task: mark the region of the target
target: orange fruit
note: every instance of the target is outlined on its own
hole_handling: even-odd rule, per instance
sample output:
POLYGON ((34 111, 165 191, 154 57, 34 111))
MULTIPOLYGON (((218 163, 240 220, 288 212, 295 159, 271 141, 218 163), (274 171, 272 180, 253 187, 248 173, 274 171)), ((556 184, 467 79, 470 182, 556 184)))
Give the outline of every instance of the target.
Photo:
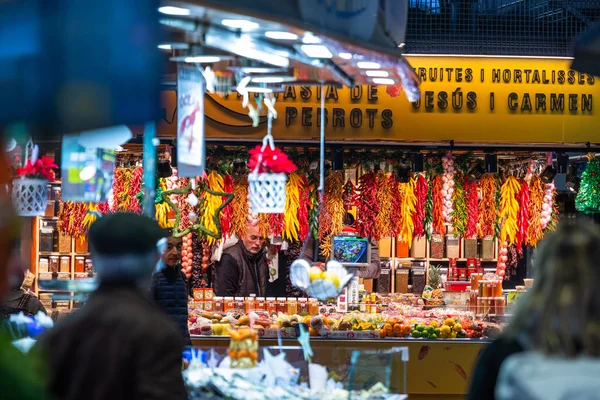
POLYGON ((250 355, 248 350, 239 350, 237 353, 237 357, 238 359, 242 358, 246 358, 250 355))
POLYGON ((253 361, 257 361, 258 356, 256 351, 251 351, 249 354, 250 359, 253 361))
POLYGON ((228 355, 231 359, 235 359, 237 354, 237 351, 233 349, 229 349, 228 351, 228 355))
POLYGON ((412 332, 412 327, 411 329, 410 325, 404 325, 403 329, 403 333, 406 334, 411 334, 412 332))
POLYGON ((385 338, 386 337, 386 333, 385 329, 381 328, 383 329, 380 329, 380 336, 381 338, 385 338))

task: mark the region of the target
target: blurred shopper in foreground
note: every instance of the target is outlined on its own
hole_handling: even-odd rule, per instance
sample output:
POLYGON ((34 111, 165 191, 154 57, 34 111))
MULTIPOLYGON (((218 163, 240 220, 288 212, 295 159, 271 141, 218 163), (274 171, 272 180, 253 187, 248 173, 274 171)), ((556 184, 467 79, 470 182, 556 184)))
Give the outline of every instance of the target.
POLYGON ((182 239, 173 237, 170 231, 167 238, 166 248, 162 253, 158 269, 152 276, 152 282, 150 288, 150 292, 151 296, 155 301, 169 316, 179 331, 185 345, 191 345, 191 341, 188 326, 188 306, 189 284, 184 273, 181 269, 182 239))
MULTIPOLYGON (((36 375, 32 359, 25 356, 10 343, 12 339, 7 332, 0 328, 0 398, 4 400, 37 400, 46 398, 41 377, 36 375)), ((19 236, 19 224, 10 201, 9 194, 5 189, 8 180, 6 168, 0 168, 0 297, 4 297, 10 289, 11 275, 14 275, 14 269, 23 267, 20 262, 15 264, 19 257, 15 244, 19 236)), ((3 150, 0 146, 0 166, 4 166, 3 150)))
POLYGON ((496 399, 500 400, 517 399, 527 400, 580 399, 600 399, 600 292, 597 287, 600 280, 600 229, 589 222, 570 224, 566 221, 559 224, 559 229, 544 240, 535 261, 535 277, 533 287, 517 303, 515 314, 500 338, 488 346, 482 354, 475 368, 469 399, 496 399))
POLYGON ((115 213, 100 218, 90 227, 89 238, 93 263, 98 275, 99 286, 84 307, 58 323, 56 327, 40 339, 41 349, 48 360, 49 386, 52 395, 58 400, 153 399, 187 399, 181 373, 182 359, 182 345, 179 333, 168 318, 146 294, 151 275, 160 256, 156 243, 164 237, 164 231, 152 220, 144 216, 127 213, 115 213))

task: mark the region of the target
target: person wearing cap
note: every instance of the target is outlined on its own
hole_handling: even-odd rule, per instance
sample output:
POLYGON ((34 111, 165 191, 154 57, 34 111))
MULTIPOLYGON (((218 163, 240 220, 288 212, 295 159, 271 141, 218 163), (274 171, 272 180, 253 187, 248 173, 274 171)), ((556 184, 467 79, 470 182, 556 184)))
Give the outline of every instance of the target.
MULTIPOLYGON (((36 400, 49 399, 43 384, 44 378, 37 367, 37 357, 32 354, 25 355, 12 345, 13 338, 4 327, 0 327, 0 399, 5 400, 36 400)), ((17 248, 20 232, 19 222, 10 199, 10 193, 5 189, 8 182, 8 172, 6 168, 0 168, 0 298, 4 297, 10 289, 13 278, 23 268, 17 248)), ((4 150, 0 144, 0 165, 6 165, 4 150)))
POLYGON ((190 292, 190 288, 186 277, 181 268, 182 243, 182 239, 174 237, 170 231, 166 231, 167 233, 165 248, 162 253, 157 269, 152 275, 152 279, 150 289, 150 295, 154 300, 168 315, 179 331, 183 340, 185 345, 191 345, 191 341, 188 326, 188 296, 190 292))
POLYGON ((160 257, 158 242, 164 239, 164 232, 155 221, 145 216, 128 213, 107 214, 99 219, 89 229, 89 241, 92 260, 99 284, 97 289, 82 308, 58 322, 54 329, 47 332, 40 338, 39 347, 47 362, 49 392, 57 399, 65 400, 88 399, 188 399, 181 372, 182 362, 182 341, 179 333, 168 317, 149 297, 147 291, 152 273, 160 257))

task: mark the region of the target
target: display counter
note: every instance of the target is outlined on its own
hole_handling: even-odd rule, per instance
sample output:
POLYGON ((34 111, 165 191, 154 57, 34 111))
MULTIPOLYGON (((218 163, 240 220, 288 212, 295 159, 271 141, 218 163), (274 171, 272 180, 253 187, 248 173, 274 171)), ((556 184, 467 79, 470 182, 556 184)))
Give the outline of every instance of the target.
MULTIPOLYGON (((407 346, 409 350, 409 360, 407 366, 407 392, 411 399, 462 399, 468 390, 468 386, 474 370, 476 361, 481 351, 490 340, 484 339, 456 339, 444 340, 400 339, 396 338, 368 340, 370 339, 357 340, 322 338, 311 338, 311 345, 314 351, 313 362, 326 366, 344 381, 348 379, 351 355, 354 350, 385 350, 394 347, 407 346)), ((192 335, 192 342, 194 346, 204 349, 214 348, 217 353, 225 354, 229 342, 229 337, 203 336, 192 335)), ((400 376, 403 371, 393 368, 392 389, 401 387, 402 383, 400 376)), ((277 346, 277 338, 260 338, 260 347, 277 346)), ((283 338, 283 345, 297 345, 296 339, 288 338, 283 338)), ((396 364, 400 369, 401 362, 396 364)))

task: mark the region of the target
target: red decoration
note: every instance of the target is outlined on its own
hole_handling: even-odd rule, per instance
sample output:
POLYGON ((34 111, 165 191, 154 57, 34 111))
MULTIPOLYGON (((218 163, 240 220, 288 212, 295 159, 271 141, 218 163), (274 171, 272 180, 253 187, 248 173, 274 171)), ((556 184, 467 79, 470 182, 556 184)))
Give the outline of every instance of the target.
POLYGON ((425 232, 424 228, 425 210, 425 206, 427 198, 428 190, 428 185, 427 181, 423 175, 419 175, 417 179, 415 190, 415 195, 417 200, 415 208, 415 213, 413 213, 412 217, 414 225, 414 234, 416 237, 420 237, 424 236, 425 232))
POLYGON ((295 171, 297 168, 295 164, 291 161, 285 153, 278 148, 272 148, 269 146, 265 146, 263 151, 263 145, 257 145, 255 148, 249 151, 249 156, 248 167, 253 171, 259 163, 258 173, 289 173, 295 171))
POLYGON ((55 173, 52 168, 58 168, 58 166, 54 163, 54 159, 44 156, 42 156, 36 160, 36 162, 32 164, 31 160, 27 160, 27 162, 23 168, 16 168, 15 173, 16 177, 23 177, 36 178, 36 177, 45 179, 49 181, 55 181, 55 173))
POLYGON ((401 94, 402 90, 402 87, 399 85, 390 85, 386 86, 386 92, 389 96, 393 98, 397 97, 401 94))

